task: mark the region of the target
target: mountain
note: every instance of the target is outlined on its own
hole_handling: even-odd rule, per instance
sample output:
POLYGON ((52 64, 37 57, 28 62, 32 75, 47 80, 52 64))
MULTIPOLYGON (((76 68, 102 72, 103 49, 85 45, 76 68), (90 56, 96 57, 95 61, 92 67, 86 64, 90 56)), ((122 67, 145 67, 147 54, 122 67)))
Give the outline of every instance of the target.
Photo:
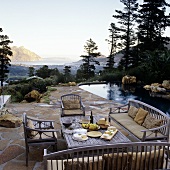
POLYGON ((13 46, 12 48, 11 46, 12 53, 13 51, 13 56, 8 57, 12 60, 10 61, 37 61, 42 60, 42 58, 33 52, 31 52, 31 51, 27 49, 22 46, 21 47, 13 46))
MULTIPOLYGON (((95 66, 100 68, 103 69, 104 65, 105 67, 108 59, 106 56, 103 55, 94 59, 97 60, 100 64, 100 66, 99 66, 95 64, 95 66)), ((117 53, 114 57, 115 65, 116 68, 118 64, 119 63, 122 57, 122 54, 121 53, 117 53)), ((77 66, 77 67, 81 65, 82 63, 83 65, 83 61, 81 60, 67 64, 65 65, 76 66, 77 66)))

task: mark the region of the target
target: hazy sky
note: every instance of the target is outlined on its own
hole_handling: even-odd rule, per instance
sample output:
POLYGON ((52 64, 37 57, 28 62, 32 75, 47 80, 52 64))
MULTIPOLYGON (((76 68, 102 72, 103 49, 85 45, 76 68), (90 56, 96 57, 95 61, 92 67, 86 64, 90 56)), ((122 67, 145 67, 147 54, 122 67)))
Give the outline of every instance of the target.
MULTIPOLYGON (((108 29, 110 25, 110 23, 115 21, 112 16, 115 12, 115 9, 119 9, 122 10, 123 4, 118 0, 47 0, 3 0, 0 4, 1 8, 0 13, 0 25, 3 29, 3 33, 8 35, 13 42, 12 46, 23 46, 28 49, 34 52, 42 57, 65 57, 72 58, 72 60, 79 60, 81 55, 84 53, 84 46, 87 40, 91 38, 96 43, 98 47, 98 51, 107 56, 109 53, 109 47, 105 39, 108 38, 109 33, 108 29)), ((138 2, 143 2, 142 0, 138 2)))

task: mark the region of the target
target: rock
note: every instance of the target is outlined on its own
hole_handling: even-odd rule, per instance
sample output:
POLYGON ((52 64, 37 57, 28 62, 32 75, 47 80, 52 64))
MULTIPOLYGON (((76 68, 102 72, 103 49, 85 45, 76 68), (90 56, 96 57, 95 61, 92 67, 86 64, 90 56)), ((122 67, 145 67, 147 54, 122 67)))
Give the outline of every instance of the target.
POLYGON ((68 85, 71 86, 76 86, 76 83, 74 82, 68 82, 68 85))
POLYGON ((159 87, 155 86, 151 86, 151 91, 157 93, 163 93, 161 92, 166 93, 166 89, 164 88, 159 87))
POLYGON ((0 116, 7 114, 9 114, 9 113, 8 109, 4 108, 3 107, 1 111, 0 109, 0 116))
POLYGON ((41 94, 36 90, 32 90, 32 91, 25 95, 24 99, 28 102, 36 101, 37 103, 40 102, 41 97, 42 99, 42 94, 41 94))
POLYGON ((143 88, 147 90, 151 90, 151 86, 149 85, 145 85, 143 88))
POLYGON ((164 80, 162 84, 163 87, 169 90, 170 88, 170 80, 164 80))
POLYGON ((127 76, 127 75, 123 77, 122 80, 122 84, 132 84, 136 83, 136 77, 134 76, 127 76))
POLYGON ((166 89, 164 88, 162 88, 162 84, 156 83, 152 83, 150 87, 150 89, 152 92, 159 93, 166 93, 166 89))
POLYGON ((0 119, 0 126, 1 126, 9 128, 15 128, 21 126, 22 122, 22 119, 11 114, 5 114, 1 116, 0 119))
POLYGON ((151 86, 158 87, 162 87, 162 84, 156 83, 152 83, 151 86))

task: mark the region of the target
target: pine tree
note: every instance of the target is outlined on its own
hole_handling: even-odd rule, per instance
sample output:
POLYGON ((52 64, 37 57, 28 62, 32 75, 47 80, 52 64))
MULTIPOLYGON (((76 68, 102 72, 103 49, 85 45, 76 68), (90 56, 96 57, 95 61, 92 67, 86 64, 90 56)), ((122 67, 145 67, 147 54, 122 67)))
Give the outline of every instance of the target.
MULTIPOLYGON (((12 56, 12 52, 10 47, 9 46, 10 43, 12 43, 12 41, 10 41, 8 36, 6 35, 0 35, 0 75, 1 87, 3 87, 3 83, 5 78, 6 77, 8 72, 9 72, 8 68, 10 65, 10 63, 11 59, 10 61, 9 56, 12 56)), ((2 28, 0 28, 0 32, 3 32, 2 28)))
POLYGON ((141 9, 139 11, 139 19, 137 20, 139 24, 139 40, 140 42, 139 47, 141 51, 146 51, 163 50, 165 49, 165 45, 170 41, 170 38, 168 37, 163 37, 163 35, 168 25, 169 27, 170 25, 170 14, 168 15, 164 14, 166 13, 166 7, 170 6, 169 4, 164 1, 166 0, 145 0, 144 3, 145 4, 140 5, 141 9))
POLYGON ((110 26, 109 30, 110 32, 109 38, 111 39, 106 39, 106 40, 110 46, 110 53, 108 57, 107 58, 106 68, 105 66, 104 69, 107 73, 108 72, 112 71, 114 67, 114 62, 115 64, 114 60, 114 56, 116 52, 118 43, 118 36, 119 30, 114 23, 111 23, 110 26))
POLYGON ((134 32, 134 26, 135 20, 137 16, 137 14, 136 12, 138 8, 138 5, 137 0, 119 0, 124 4, 124 8, 123 11, 117 10, 115 10, 117 14, 118 15, 113 15, 113 17, 119 20, 118 22, 120 25, 119 29, 121 33, 120 33, 119 37, 121 42, 121 44, 124 50, 122 51, 123 53, 124 54, 120 63, 125 69, 126 70, 131 63, 130 62, 131 52, 131 48, 135 43, 136 38, 134 32))
POLYGON ((29 67, 29 72, 28 73, 29 77, 34 76, 35 68, 33 67, 29 67))
POLYGON ((90 38, 91 39, 87 40, 85 47, 84 45, 85 53, 86 51, 87 55, 81 55, 80 57, 84 58, 82 59, 83 63, 80 67, 82 74, 83 72, 83 76, 86 80, 87 79, 94 76, 95 65, 93 64, 97 64, 100 65, 100 63, 96 60, 94 59, 96 58, 101 55, 100 54, 99 52, 94 52, 99 49, 98 48, 98 47, 94 41, 90 38))
POLYGON ((71 66, 65 66, 63 70, 64 70, 64 74, 65 82, 68 82, 70 80, 71 76, 70 72, 71 74, 71 66))

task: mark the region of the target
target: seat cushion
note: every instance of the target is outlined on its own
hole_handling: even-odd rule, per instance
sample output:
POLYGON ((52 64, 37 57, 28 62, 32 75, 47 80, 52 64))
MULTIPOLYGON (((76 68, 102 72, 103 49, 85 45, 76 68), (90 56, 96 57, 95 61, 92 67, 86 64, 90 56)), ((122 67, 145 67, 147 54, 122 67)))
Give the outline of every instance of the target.
POLYGON ((133 106, 130 106, 129 110, 128 111, 128 115, 134 119, 139 109, 133 106))
POLYGON ((66 110, 75 109, 80 109, 80 101, 78 100, 63 100, 64 109, 66 110))
POLYGON ((147 117, 148 111, 144 110, 143 108, 139 108, 139 109, 134 119, 134 121, 140 125, 142 125, 142 123, 144 122, 146 115, 147 117))
POLYGON ((159 120, 153 117, 148 114, 145 119, 142 125, 143 126, 147 128, 148 129, 156 128, 157 127, 161 126, 161 124, 163 120, 159 120))
MULTIPOLYGON (((147 130, 146 128, 142 126, 137 123, 129 116, 128 115, 127 113, 117 113, 115 114, 114 114, 109 115, 119 123, 133 134, 139 138, 141 140, 143 136, 143 132, 140 131, 143 130, 147 130)), ((158 136, 162 136, 162 134, 161 133, 157 133, 158 136)), ((148 135, 152 132, 146 132, 146 135, 148 135)), ((154 137, 154 134, 151 134, 150 137, 154 137)))

